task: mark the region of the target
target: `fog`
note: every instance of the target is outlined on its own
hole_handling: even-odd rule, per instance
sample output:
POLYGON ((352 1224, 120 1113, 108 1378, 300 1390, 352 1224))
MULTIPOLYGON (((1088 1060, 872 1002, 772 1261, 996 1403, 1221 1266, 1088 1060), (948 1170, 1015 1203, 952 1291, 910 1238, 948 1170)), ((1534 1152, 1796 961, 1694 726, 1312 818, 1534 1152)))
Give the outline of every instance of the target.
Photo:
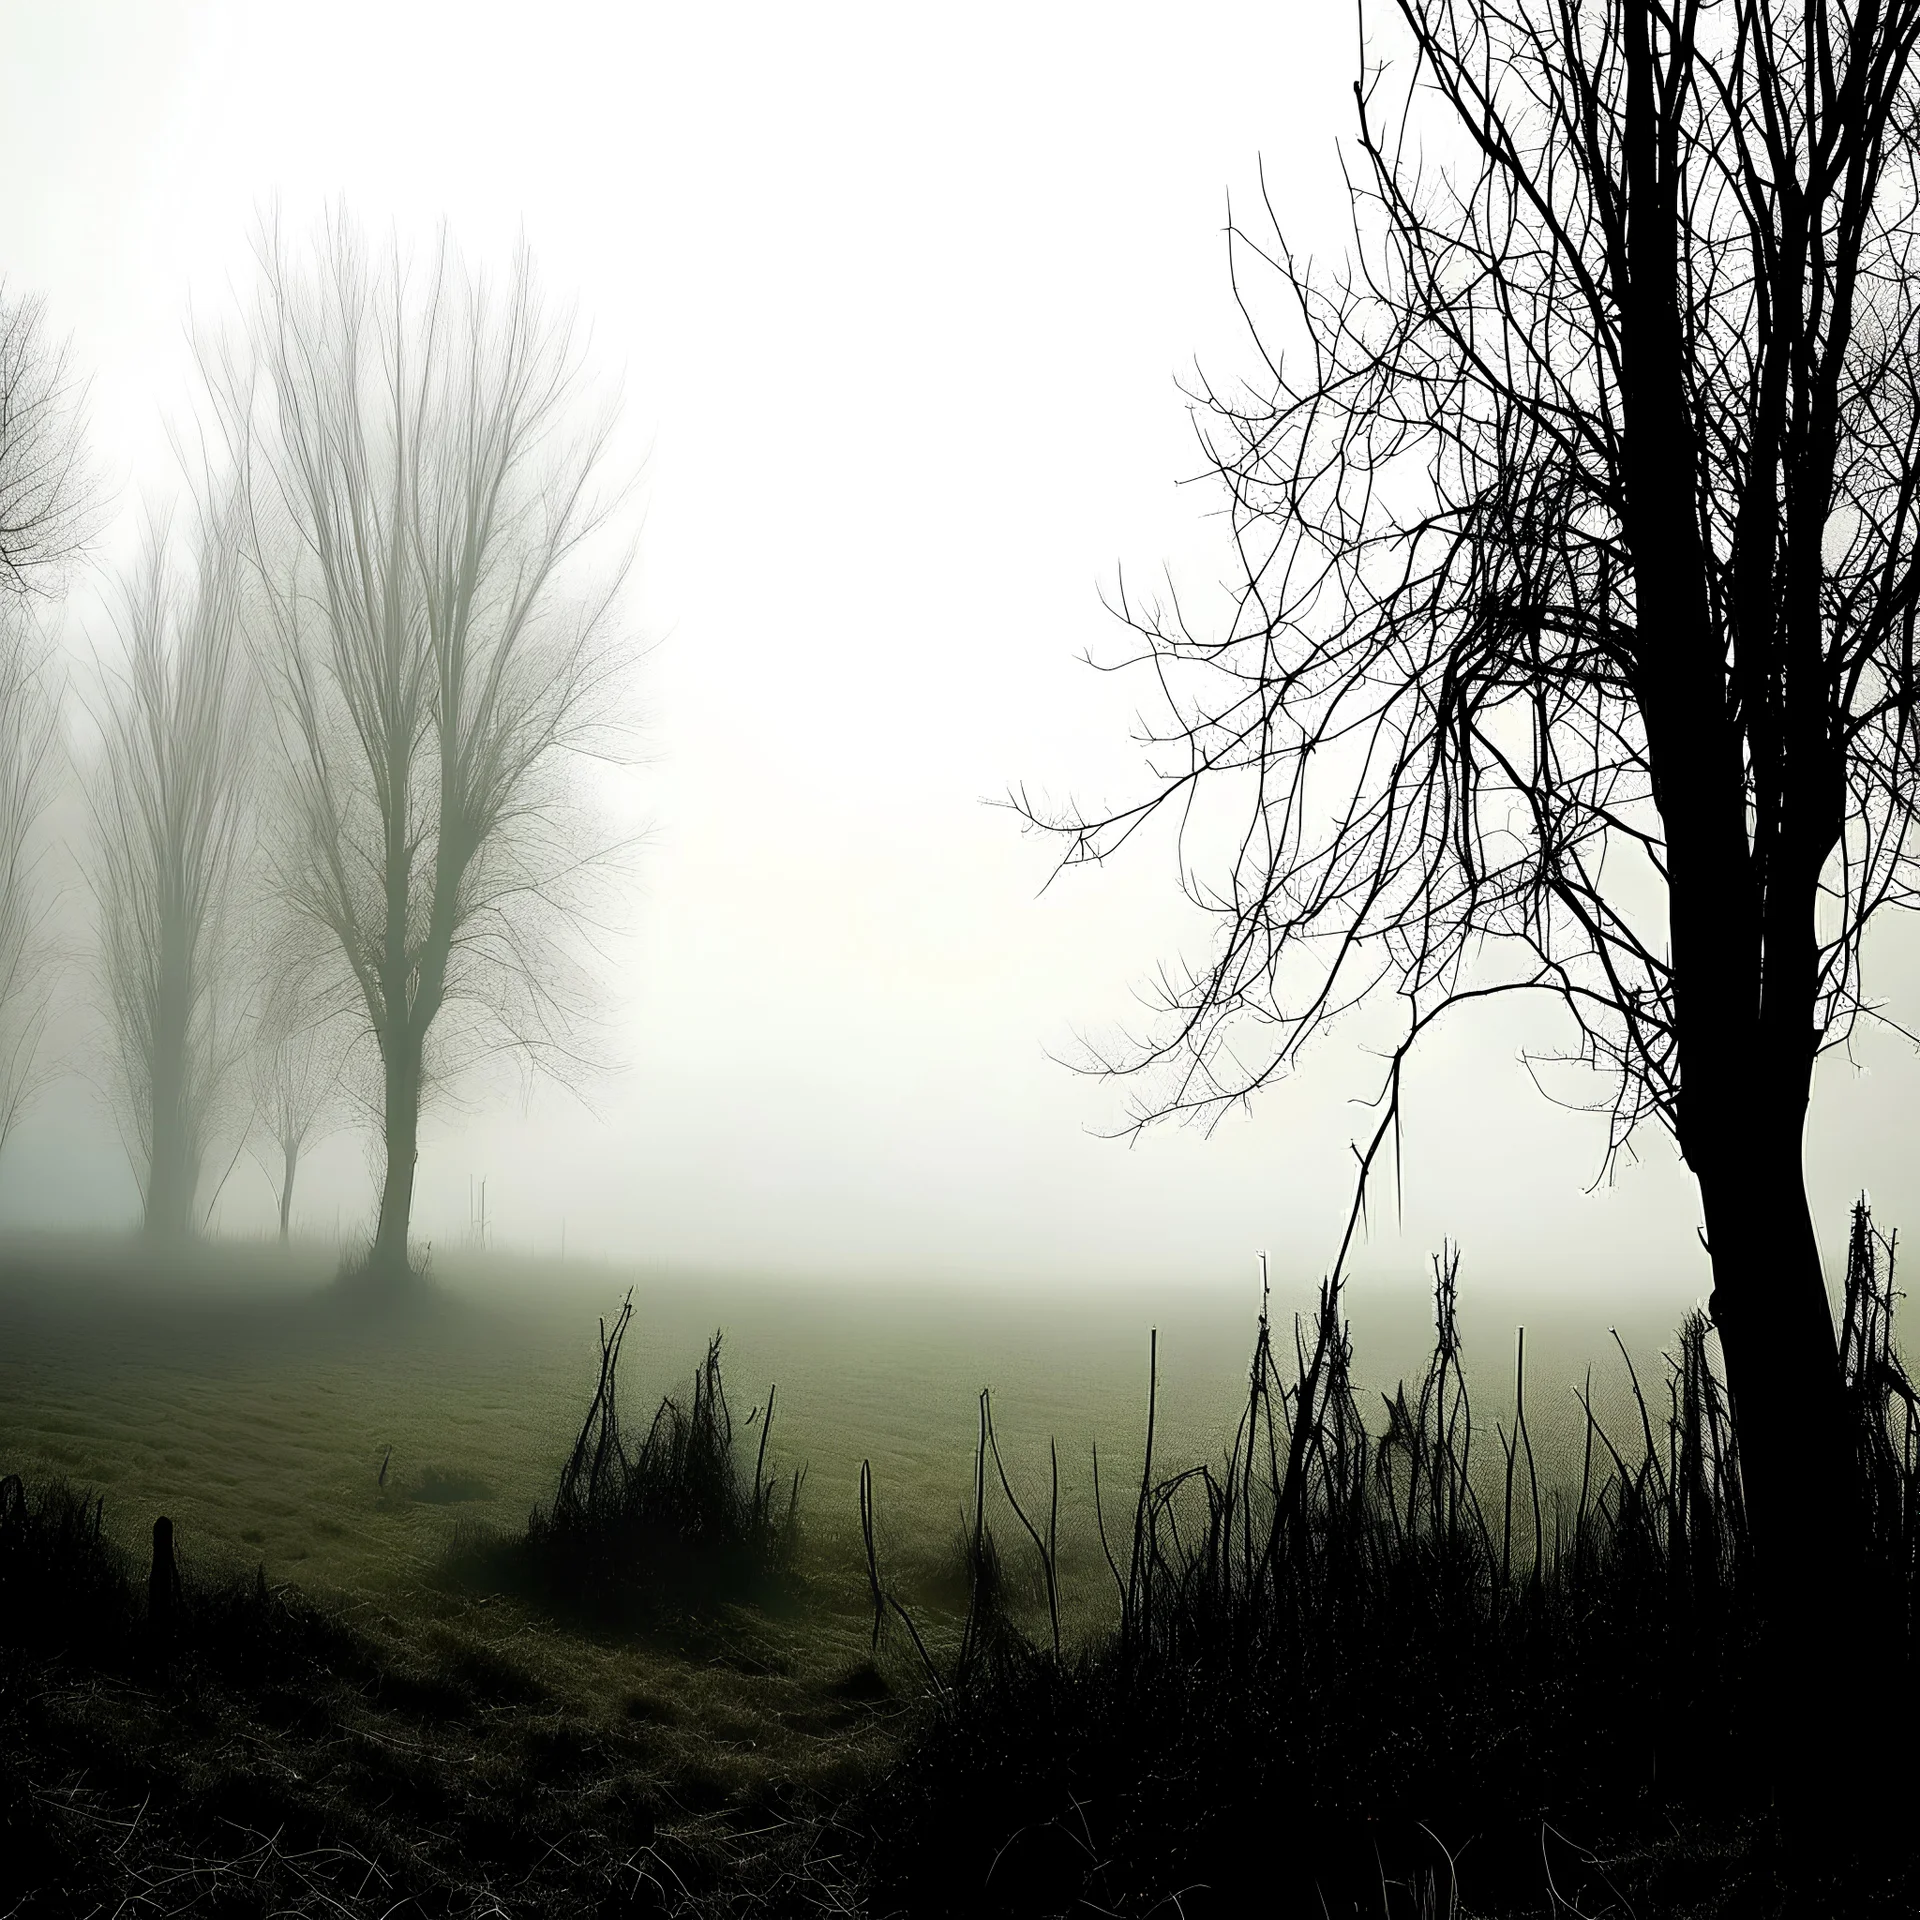
MULTIPOLYGON (((576 301, 593 365, 625 390, 616 457, 636 472, 637 560, 618 617, 637 667, 638 750, 599 778, 607 818, 639 836, 601 952, 600 1070, 576 1092, 502 1073, 462 1083, 423 1122, 414 1237, 452 1247, 473 1231, 483 1181, 487 1237, 502 1248, 804 1278, 970 1276, 1003 1289, 1131 1284, 1252 1289, 1256 1248, 1296 1280, 1324 1269, 1337 1245, 1390 1021, 1355 1015, 1249 1117, 1121 1142, 1122 1096, 1060 1063, 1130 1018, 1157 962, 1205 948, 1163 843, 1048 887, 1053 855, 997 804, 1011 786, 1100 800, 1139 780, 1131 685, 1080 664, 1120 644, 1101 591, 1167 570, 1201 612, 1229 568, 1176 380, 1198 358, 1219 378, 1252 367, 1226 278, 1224 210, 1268 190, 1305 248, 1339 249, 1354 37, 1350 14, 1297 8, 737 9, 344 5, 321 11, 97 0, 17 13, 0 82, 0 260, 13 287, 41 292, 91 380, 90 434, 114 503, 102 564, 132 551, 143 502, 168 494, 193 400, 189 322, 236 312, 264 210, 300 234, 341 201, 375 234, 424 247, 443 216, 471 258, 501 260, 523 234, 554 297, 576 301)), ((1357 1275, 1417 1275, 1444 1234, 1513 1298, 1619 1290, 1683 1306, 1708 1286, 1690 1183, 1660 1135, 1603 1182, 1604 1119, 1544 1103, 1518 1056, 1564 1039, 1544 1013, 1496 1012, 1437 1031, 1409 1083, 1403 1180, 1378 1192, 1357 1275)), ((73 994, 51 1041, 64 1069, 0 1156, 0 1226, 131 1225, 138 1200, 73 994)), ((1865 1186, 1885 1227, 1920 1218, 1900 1124, 1920 1087, 1910 1045, 1882 1030, 1822 1066, 1810 1139, 1814 1201, 1831 1260, 1844 1245, 1845 1202, 1865 1186)), ((369 1229, 374 1148, 365 1129, 331 1138, 302 1172, 294 1225, 323 1238, 369 1229)), ((212 1213, 223 1234, 271 1232, 276 1181, 242 1157, 212 1213)), ((59 638, 78 685, 104 632, 100 579, 70 594, 59 638)), ((1869 987, 1898 1013, 1916 970, 1897 934, 1882 941, 1869 987)))

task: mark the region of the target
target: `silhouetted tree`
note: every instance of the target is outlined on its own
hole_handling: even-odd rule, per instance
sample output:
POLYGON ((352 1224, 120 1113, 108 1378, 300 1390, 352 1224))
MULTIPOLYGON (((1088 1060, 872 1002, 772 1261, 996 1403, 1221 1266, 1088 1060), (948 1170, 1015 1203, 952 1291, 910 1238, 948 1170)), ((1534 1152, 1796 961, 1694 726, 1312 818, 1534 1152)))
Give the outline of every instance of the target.
POLYGON ((107 677, 100 762, 88 784, 94 822, 93 879, 100 917, 100 979, 112 1043, 113 1079, 125 1141, 141 1184, 145 1225, 156 1237, 179 1238, 197 1227, 203 1172, 236 1086, 245 1009, 238 892, 250 831, 249 682, 240 621, 241 556, 231 512, 195 525, 192 579, 175 578, 165 523, 152 525, 138 569, 123 584, 118 624, 122 661, 107 677))
POLYGON ((278 638, 271 662, 291 772, 282 878, 291 905, 332 942, 381 1059, 385 1168, 370 1267, 389 1278, 405 1274, 420 1112, 429 1085, 502 1046, 549 1068, 568 1064, 582 1003, 562 939, 586 860, 566 784, 567 763, 600 726, 609 658, 601 637, 620 566, 584 601, 565 594, 570 564, 604 524, 610 502, 595 490, 611 425, 605 414, 574 422, 582 375, 570 323, 545 312, 524 250, 502 288, 462 269, 444 242, 424 274, 371 265, 348 224, 335 222, 310 265, 290 259, 276 230, 264 235, 249 354, 207 352, 208 383, 252 475, 254 546, 278 638))
POLYGON ((0 1150, 4 1146, 20 1113, 41 1082, 40 1046, 52 980, 53 947, 48 937, 49 900, 43 883, 37 829, 52 792, 58 712, 44 682, 45 661, 27 609, 0 590, 0 1150))
POLYGON ((1201 788, 1246 805, 1231 846, 1189 841, 1181 872, 1220 930, 1209 961, 1167 981, 1164 1026, 1110 1065, 1163 1070, 1135 1116, 1211 1115, 1273 1082, 1332 1014, 1380 986, 1399 992, 1407 1014, 1366 1163, 1395 1135, 1407 1052, 1446 1008, 1501 992, 1548 993, 1570 1015, 1577 1057, 1607 1077, 1614 1149, 1647 1119, 1669 1128, 1698 1183, 1756 1549, 1774 1618, 1805 1668, 1857 1539, 1836 1341, 1802 1174, 1802 1136, 1815 1060, 1872 1008, 1861 982, 1862 934, 1881 906, 1914 904, 1916 610, 1920 608, 1920 183, 1914 141, 1920 3, 1398 0, 1411 55, 1390 103, 1381 66, 1361 76, 1352 265, 1315 274, 1278 239, 1234 231, 1234 281, 1266 368, 1254 387, 1194 396, 1244 571, 1225 631, 1122 600, 1169 715, 1149 732, 1156 778, 1136 806, 1043 822, 1068 835, 1067 864, 1103 860, 1153 815, 1189 815, 1201 788), (1284 318, 1256 310, 1248 275, 1272 273, 1284 318))

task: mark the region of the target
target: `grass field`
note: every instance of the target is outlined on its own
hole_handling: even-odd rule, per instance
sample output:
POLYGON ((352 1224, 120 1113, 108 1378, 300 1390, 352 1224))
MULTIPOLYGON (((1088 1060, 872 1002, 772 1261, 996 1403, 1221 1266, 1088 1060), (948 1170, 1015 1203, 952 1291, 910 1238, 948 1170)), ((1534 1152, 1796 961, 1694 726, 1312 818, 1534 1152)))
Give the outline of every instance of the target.
MULTIPOLYGON (((908 1591, 935 1602, 971 1484, 979 1389, 993 1388, 997 1432, 1018 1484, 1040 1484, 1050 1437, 1061 1451, 1063 1556, 1070 1570, 1094 1567, 1090 1448, 1097 1438, 1111 1512, 1140 1469, 1150 1326, 1159 1328, 1159 1456, 1163 1466, 1214 1457, 1238 1413, 1259 1297, 1184 1285, 1065 1298, 943 1286, 814 1285, 477 1257, 438 1263, 429 1296, 399 1312, 374 1313, 331 1292, 327 1254, 210 1246, 189 1266, 157 1271, 134 1247, 15 1242, 0 1252, 0 1456, 19 1471, 60 1473, 98 1488, 131 1534, 169 1512, 188 1552, 391 1609, 408 1608, 460 1529, 516 1527, 551 1490, 594 1377, 597 1322, 634 1289, 635 1323, 622 1378, 636 1411, 686 1380, 716 1326, 737 1418, 778 1387, 771 1457, 806 1467, 807 1572, 852 1603, 864 1592, 855 1500, 860 1461, 872 1460, 882 1541, 908 1591)), ((1593 1366, 1595 1405, 1610 1422, 1636 1419, 1603 1302, 1528 1329, 1528 1411, 1545 1481, 1576 1473, 1581 1416, 1571 1390, 1593 1366)), ((1428 1300, 1415 1275, 1405 1287, 1356 1306, 1356 1376, 1381 1389, 1418 1370, 1431 1336, 1428 1300)), ((1510 1301, 1476 1305, 1470 1274, 1463 1283, 1469 1376, 1488 1466, 1498 1459, 1493 1422, 1511 1417, 1514 1359, 1510 1301)), ((1669 1319, 1646 1306, 1620 1328, 1648 1389, 1657 1391, 1669 1319)), ((1305 1284, 1275 1299, 1277 1328, 1311 1297, 1305 1284)), ((1099 1606, 1099 1583, 1071 1578, 1067 1586, 1099 1606)))
MULTIPOLYGON (((417 1298, 378 1307, 334 1289, 329 1254, 216 1244, 166 1268, 130 1244, 14 1241, 0 1248, 0 1473, 62 1477, 104 1495, 104 1524, 139 1577, 154 1516, 169 1514, 188 1573, 249 1576, 313 1598, 380 1647, 386 1680, 344 1690, 305 1733, 276 1732, 271 1762, 289 1778, 337 1777, 343 1805, 384 1805, 381 1767, 410 1752, 407 1792, 423 1805, 550 1774, 577 1793, 631 1778, 658 1783, 674 1810, 661 1829, 691 1847, 727 1827, 734 1849, 765 1833, 772 1797, 797 1793, 820 1811, 790 1846, 816 1847, 836 1804, 890 1754, 918 1677, 896 1634, 884 1679, 868 1665, 869 1601, 855 1494, 862 1460, 873 1463, 882 1572, 937 1645, 955 1634, 967 1599, 961 1533, 972 1481, 979 1389, 993 1388, 996 1431, 1017 1491, 1045 1499, 1048 1440, 1061 1448, 1060 1575, 1069 1637, 1107 1625, 1114 1600, 1092 1516, 1090 1449, 1099 1440, 1108 1524, 1124 1536, 1142 1460, 1149 1327, 1160 1333, 1155 1473, 1220 1455, 1242 1403, 1258 1296, 1181 1284, 1070 1297, 955 1284, 827 1285, 477 1258, 441 1261, 417 1298), (517 1530, 552 1491, 597 1372, 599 1323, 632 1287, 636 1310, 621 1381, 630 1422, 687 1381, 717 1326, 736 1423, 779 1387, 769 1458, 780 1473, 805 1465, 798 1597, 688 1634, 639 1636, 573 1631, 459 1575, 457 1548, 517 1530), (398 1672, 468 1703, 410 1719, 384 1704, 398 1672)), ((1527 1407, 1544 1484, 1577 1476, 1581 1415, 1570 1390, 1593 1364, 1595 1409, 1617 1427, 1638 1421, 1603 1304, 1529 1326, 1527 1407)), ((1418 1277, 1355 1299, 1356 1377, 1381 1389, 1418 1370, 1432 1331, 1418 1277)), ((1513 1301, 1477 1300, 1462 1276, 1479 1463, 1492 1480, 1513 1395, 1513 1301)), ((1645 1308, 1620 1329, 1658 1406, 1671 1314, 1645 1308)), ((200 1727, 200 1774, 230 1782, 237 1709, 200 1727)), ((169 1739, 137 1687, 122 1705, 135 1742, 169 1739)), ((95 1700, 64 1749, 72 1759, 100 1736, 95 1700)), ((1305 1284, 1273 1302, 1283 1345, 1305 1284)), ((1017 1587, 1026 1572, 1011 1526, 1002 1534, 1017 1587)), ((404 1842, 375 1823, 367 1858, 404 1842)))

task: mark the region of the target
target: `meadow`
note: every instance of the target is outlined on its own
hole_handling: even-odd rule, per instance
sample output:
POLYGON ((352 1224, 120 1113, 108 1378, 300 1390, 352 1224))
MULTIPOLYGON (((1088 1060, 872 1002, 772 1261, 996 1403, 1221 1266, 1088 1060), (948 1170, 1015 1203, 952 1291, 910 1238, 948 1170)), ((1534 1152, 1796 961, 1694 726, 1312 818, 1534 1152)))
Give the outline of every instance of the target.
MULTIPOLYGON (((1052 1443, 1060 1451, 1058 1589, 1066 1644, 1097 1644, 1120 1611, 1093 1510, 1092 1446, 1098 1441, 1107 1529, 1124 1542, 1142 1467, 1149 1328, 1156 1330, 1154 1478, 1223 1459, 1245 1403, 1259 1289, 1188 1283, 1070 1293, 929 1281, 815 1283, 481 1256, 442 1259, 411 1298, 381 1303, 334 1287, 331 1250, 215 1244, 165 1264, 124 1243, 14 1240, 0 1263, 0 1471, 95 1491, 104 1533, 138 1582, 155 1515, 172 1518, 184 1572, 221 1607, 266 1608, 238 1639, 300 1640, 309 1605, 361 1638, 279 1691, 313 1696, 263 1732, 209 1640, 205 1685, 228 1702, 197 1719, 190 1764, 163 1791, 221 1821, 242 1777, 330 1783, 303 1817, 367 1884, 411 1848, 437 1877, 424 1911, 859 1911, 860 1849, 840 1811, 884 1778, 921 1723, 924 1675, 898 1631, 872 1655, 872 1600, 857 1497, 863 1462, 873 1473, 878 1570, 945 1668, 964 1645, 978 1568, 968 1548, 981 1389, 991 1387, 995 1437, 1015 1493, 1044 1513, 1052 1443), (768 1461, 778 1477, 804 1467, 796 1581, 761 1604, 641 1633, 564 1620, 474 1572, 553 1493, 596 1376, 601 1325, 631 1292, 635 1315, 620 1382, 629 1427, 688 1381, 717 1328, 736 1431, 755 1446, 769 1387, 778 1384, 768 1461), (524 1827, 495 1861, 492 1836, 510 1816, 524 1827)), ((1528 1429, 1548 1507, 1577 1484, 1586 1419, 1572 1390, 1588 1379, 1596 1416, 1625 1440, 1641 1418, 1602 1303, 1541 1318, 1535 1299, 1525 1355, 1528 1429)), ((138 1827, 134 1774, 112 1796, 97 1690, 63 1681, 40 1696, 75 1700, 30 1795, 116 1833, 138 1827)), ((1434 1332, 1424 1275, 1353 1298, 1355 1403, 1370 1426, 1384 1426, 1383 1390, 1419 1375, 1434 1332)), ((1513 1299, 1478 1298, 1463 1271, 1461 1317, 1474 1414, 1473 1475, 1494 1496, 1515 1393, 1513 1299)), ((1045 1586, 999 1491, 992 1491, 1005 1610, 1038 1643, 1048 1631, 1045 1586)), ((1617 1325, 1658 1413, 1672 1316, 1649 1304, 1617 1325)), ((134 1679, 116 1697, 123 1748, 172 1738, 150 1683, 134 1679)), ((339 1875, 309 1883, 284 1858, 279 1911, 321 1911, 346 1899, 339 1875)), ((189 1876, 209 1900, 245 1875, 175 1848, 150 1874, 189 1876)), ((1292 1373, 1294 1312, 1311 1308, 1309 1288, 1275 1286, 1276 1358, 1292 1373)), ((244 1831, 260 1847, 289 1810, 277 1800, 244 1831)))
MULTIPOLYGON (((1150 1330, 1158 1329, 1159 1453, 1164 1466, 1211 1460, 1228 1441, 1243 1399, 1260 1289, 1184 1280, 1064 1294, 939 1282, 807 1282, 473 1255, 437 1258, 427 1292, 395 1312, 336 1295, 332 1249, 224 1244, 164 1266, 124 1244, 15 1240, 0 1250, 0 1455, 14 1472, 60 1474, 98 1489, 129 1530, 170 1513, 190 1553, 404 1613, 462 1530, 516 1527, 552 1489, 593 1381, 598 1324, 632 1291, 636 1315, 621 1381, 635 1410, 684 1383, 717 1328, 737 1417, 778 1387, 771 1455, 805 1469, 806 1571, 825 1592, 865 1595, 856 1495, 861 1461, 872 1462, 881 1542, 908 1593, 937 1602, 971 1492, 978 1392, 992 1388, 997 1435, 1017 1482, 1045 1475, 1049 1440, 1061 1450, 1063 1560, 1094 1565, 1091 1446, 1098 1441, 1111 1512, 1141 1468, 1150 1330)), ((1545 1481, 1576 1475, 1583 1420, 1572 1390, 1592 1365, 1594 1406, 1610 1424, 1635 1420, 1627 1374, 1607 1330, 1616 1324, 1647 1385, 1657 1387, 1674 1316, 1646 1303, 1612 1315, 1603 1303, 1541 1315, 1536 1300, 1527 1333, 1528 1417, 1545 1481)), ((1368 1397, 1418 1373, 1432 1339, 1431 1295, 1419 1273, 1356 1302, 1355 1373, 1368 1397)), ((1467 1371, 1490 1465, 1514 1393, 1514 1299, 1475 1300, 1470 1272, 1463 1279, 1467 1371)), ((1312 1283, 1277 1279, 1272 1309, 1283 1346, 1295 1312, 1311 1312, 1312 1283)))

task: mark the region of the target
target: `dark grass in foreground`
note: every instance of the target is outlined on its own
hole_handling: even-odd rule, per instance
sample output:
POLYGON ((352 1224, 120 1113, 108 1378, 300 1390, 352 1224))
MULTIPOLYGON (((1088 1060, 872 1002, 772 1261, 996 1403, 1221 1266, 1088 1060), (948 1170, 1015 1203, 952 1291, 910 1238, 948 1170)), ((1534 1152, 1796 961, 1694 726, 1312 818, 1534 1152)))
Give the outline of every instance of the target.
MULTIPOLYGON (((0 1478, 0 1914, 627 1915, 850 1911, 850 1835, 835 1822, 889 1696, 869 1667, 823 1687, 792 1684, 722 1619, 708 1622, 702 1657, 754 1663, 770 1701, 817 1749, 818 1763, 784 1778, 748 1775, 668 1699, 636 1693, 624 1712, 582 1713, 503 1646, 454 1633, 412 1637, 350 1622, 264 1577, 176 1574, 158 1551, 149 1577, 103 1525, 103 1502, 55 1481, 31 1485, 0 1478)), ((669 1460, 731 1467, 698 1451, 730 1435, 711 1351, 698 1405, 669 1460)), ((680 1574, 699 1527, 682 1511, 680 1574)))
POLYGON ((666 1395, 638 1445, 629 1442, 619 1413, 618 1368, 633 1312, 630 1293, 610 1329, 601 1321, 599 1378, 550 1504, 533 1510, 524 1535, 510 1541, 469 1538, 453 1557, 460 1575, 518 1593, 563 1617, 600 1626, 649 1626, 695 1618, 727 1603, 771 1603, 796 1597, 795 1557, 804 1469, 795 1468, 784 1489, 766 1471, 775 1392, 743 1424, 752 1446, 752 1474, 746 1474, 720 1369, 721 1335, 713 1335, 686 1402, 666 1395))
MULTIPOLYGON (((1147 1465, 1111 1571, 1120 1627, 1097 1647, 1061 1649, 1049 1503, 1021 1502, 1001 1466, 985 1394, 969 1547, 974 1593, 956 1649, 937 1659, 870 1557, 875 1635, 904 1625, 936 1696, 921 1738, 863 1804, 876 1909, 928 1914, 1193 1916, 1249 1910, 1318 1914, 1792 1915, 1920 1912, 1920 1874, 1906 1834, 1905 1765, 1882 1778, 1870 1753, 1831 1756, 1860 1774, 1859 1823, 1791 1861, 1778 1854, 1758 1703, 1764 1696, 1736 1447, 1701 1316, 1682 1326, 1659 1421, 1635 1386, 1640 1431, 1616 1438, 1590 1417, 1578 1494, 1543 1495, 1533 1468, 1519 1371, 1512 1423, 1477 1435, 1461 1373, 1451 1262, 1436 1265, 1437 1342, 1419 1391, 1390 1399, 1379 1435, 1361 1418, 1338 1291, 1328 1287, 1284 1377, 1262 1315, 1240 1430, 1222 1461, 1156 1480, 1149 1398, 1147 1465), (1047 1602, 1047 1626, 1024 1632, 1008 1608, 1008 1567, 987 1516, 997 1486, 1047 1602)), ((1891 1747, 1911 1741, 1920 1422, 1892 1344, 1891 1247, 1877 1240, 1863 1204, 1854 1220, 1842 1339, 1884 1589, 1881 1617, 1836 1623, 1834 1685, 1868 1692, 1891 1747)))
MULTIPOLYGON (((173 1566, 171 1523, 157 1524, 151 1575, 107 1529, 103 1500, 57 1481, 0 1480, 0 1915, 130 1914, 577 1915, 857 1912, 855 1837, 836 1817, 901 1711, 872 1665, 801 1680, 735 1603, 799 1596, 791 1567, 801 1476, 776 1490, 767 1476, 766 1420, 757 1411, 735 1429, 712 1342, 687 1402, 665 1400, 638 1447, 620 1433, 616 1376, 625 1312, 603 1337, 595 1396, 552 1499, 520 1539, 469 1552, 460 1573, 507 1569, 543 1610, 596 1628, 640 1625, 683 1656, 653 1663, 669 1682, 585 1712, 496 1631, 513 1603, 448 1597, 496 1629, 491 1639, 345 1617, 252 1573, 216 1577, 173 1566), (797 1748, 787 1765, 760 1766, 747 1725, 702 1705, 699 1673, 717 1663, 752 1671, 755 1695, 797 1748), (751 1479, 735 1442, 751 1438, 751 1479)), ((470 1488, 446 1470, 425 1475, 415 1497, 453 1500, 470 1488)))
MULTIPOLYGON (((903 1722, 872 1666, 807 1689, 755 1664, 782 1717, 833 1749, 825 1765, 744 1774, 724 1726, 656 1691, 621 1712, 584 1712, 514 1636, 404 1635, 325 1611, 261 1577, 185 1577, 169 1627, 157 1632, 143 1572, 114 1547, 97 1502, 53 1484, 0 1490, 0 1913, 621 1914, 625 1913, 1180 1914, 1680 1916, 1915 1912, 1920 1884, 1900 1861, 1790 1884, 1772 1845, 1747 1704, 1757 1653, 1735 1449, 1703 1322, 1683 1327, 1660 1419, 1642 1402, 1632 1443, 1589 1420, 1585 1474, 1561 1499, 1537 1486, 1524 1414, 1478 1438, 1461 1376, 1450 1264, 1437 1271, 1437 1345, 1422 1385, 1387 1402, 1384 1432, 1362 1417, 1338 1295, 1330 1291, 1283 1369, 1262 1316, 1240 1431, 1216 1464, 1156 1478, 1151 1395, 1145 1469, 1109 1539, 1115 1633, 1083 1649, 1064 1644, 1054 1489, 1029 1500, 1005 1471, 983 1394, 961 1616, 917 1621, 882 1581, 863 1477, 875 1638, 891 1622, 895 1671, 926 1683, 920 1723, 903 1722)), ((746 1658, 739 1600, 807 1604, 792 1569, 799 1484, 769 1477, 764 1415, 733 1424, 711 1346, 688 1401, 665 1400, 639 1446, 621 1432, 615 1388, 624 1315, 603 1335, 596 1390, 551 1502, 518 1538, 470 1550, 461 1566, 596 1634, 636 1625, 681 1647, 690 1688, 707 1660, 746 1658)), ((1895 1740, 1906 1736, 1919 1470, 1910 1390, 1892 1349, 1892 1278, 1863 1211, 1856 1220, 1842 1340, 1887 1586, 1885 1617, 1851 1623, 1839 1683, 1871 1691, 1895 1740)), ((1862 1771, 1862 1825, 1888 1823, 1888 1782, 1862 1771)), ((516 1601, 449 1600, 495 1623, 516 1601)), ((441 1472, 422 1497, 458 1498, 457 1473, 441 1472)))

